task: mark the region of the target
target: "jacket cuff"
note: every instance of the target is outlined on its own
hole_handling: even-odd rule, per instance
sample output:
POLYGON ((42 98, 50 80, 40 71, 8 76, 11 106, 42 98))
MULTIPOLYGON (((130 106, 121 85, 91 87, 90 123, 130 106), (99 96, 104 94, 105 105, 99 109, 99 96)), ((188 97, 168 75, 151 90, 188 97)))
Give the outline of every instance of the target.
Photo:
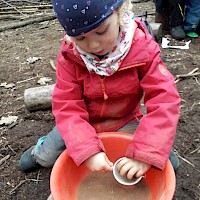
POLYGON ((133 158, 133 159, 141 161, 151 165, 161 170, 164 170, 166 162, 169 159, 165 158, 168 156, 163 156, 163 157, 157 154, 156 155, 154 150, 154 153, 148 152, 146 152, 139 150, 133 148, 132 145, 129 145, 129 146, 126 153, 126 157, 133 158))
POLYGON ((84 160, 86 160, 93 155, 99 153, 103 151, 105 152, 105 149, 101 141, 99 139, 99 145, 97 146, 93 146, 88 149, 84 151, 76 157, 74 157, 70 155, 77 166, 79 166, 83 163, 86 161, 84 160))

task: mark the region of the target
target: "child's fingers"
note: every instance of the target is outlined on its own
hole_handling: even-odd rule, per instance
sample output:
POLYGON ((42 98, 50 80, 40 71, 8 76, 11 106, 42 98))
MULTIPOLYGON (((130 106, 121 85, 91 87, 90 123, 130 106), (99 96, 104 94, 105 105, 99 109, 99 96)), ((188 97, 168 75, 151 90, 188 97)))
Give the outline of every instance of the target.
POLYGON ((113 167, 113 163, 109 160, 107 156, 106 157, 105 159, 108 164, 111 168, 113 167))
POLYGON ((107 172, 110 171, 112 171, 113 166, 107 163, 106 164, 103 169, 104 170, 107 172))
POLYGON ((148 165, 145 165, 147 166, 143 166, 143 168, 140 168, 140 171, 139 169, 135 175, 137 177, 143 176, 150 168, 152 166, 148 165))
POLYGON ((123 166, 127 163, 128 163, 128 160, 125 158, 121 160, 117 165, 117 166, 118 171, 120 171, 123 166))
POLYGON ((141 176, 145 173, 143 170, 138 170, 136 174, 135 173, 135 177, 137 177, 137 178, 141 176))
POLYGON ((127 162, 129 163, 124 164, 121 168, 120 171, 119 171, 121 176, 126 176, 126 175, 131 168, 133 167, 134 168, 131 163, 127 162))
POLYGON ((138 173, 138 169, 136 167, 132 167, 128 172, 127 174, 127 178, 131 180, 134 176, 137 177, 136 174, 138 173))

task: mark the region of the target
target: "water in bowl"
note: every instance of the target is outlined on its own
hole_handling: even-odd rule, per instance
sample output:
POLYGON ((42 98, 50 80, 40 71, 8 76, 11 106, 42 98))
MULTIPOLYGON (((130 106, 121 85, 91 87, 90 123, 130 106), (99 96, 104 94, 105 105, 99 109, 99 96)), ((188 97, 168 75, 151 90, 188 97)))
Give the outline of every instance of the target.
POLYGON ((140 181, 139 183, 133 186, 124 186, 118 183, 114 178, 112 172, 111 172, 103 174, 104 173, 91 173, 83 179, 83 180, 80 184, 77 194, 77 200, 151 200, 151 194, 148 186, 145 182, 145 180, 140 181))

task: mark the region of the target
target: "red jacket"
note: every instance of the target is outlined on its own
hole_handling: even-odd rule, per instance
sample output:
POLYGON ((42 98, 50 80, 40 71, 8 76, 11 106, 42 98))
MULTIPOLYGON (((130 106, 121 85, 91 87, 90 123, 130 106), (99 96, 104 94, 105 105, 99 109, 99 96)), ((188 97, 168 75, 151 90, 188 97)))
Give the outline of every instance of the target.
POLYGON ((122 63, 119 69, 112 76, 106 77, 101 77, 94 73, 89 73, 78 52, 74 48, 73 44, 67 44, 64 40, 61 46, 61 50, 58 55, 57 68, 57 82, 53 93, 52 104, 53 112, 55 116, 57 126, 65 142, 69 154, 78 166, 92 155, 104 150, 102 143, 98 138, 97 132, 115 131, 122 127, 130 121, 140 119, 140 123, 134 134, 133 140, 127 151, 127 156, 150 164, 158 168, 163 169, 168 158, 174 140, 179 114, 179 108, 180 98, 176 88, 173 76, 168 71, 160 58, 160 50, 158 45, 144 29, 138 24, 134 36, 131 49, 122 63), (144 102, 148 113, 142 117, 140 110, 140 103, 144 93, 144 102))

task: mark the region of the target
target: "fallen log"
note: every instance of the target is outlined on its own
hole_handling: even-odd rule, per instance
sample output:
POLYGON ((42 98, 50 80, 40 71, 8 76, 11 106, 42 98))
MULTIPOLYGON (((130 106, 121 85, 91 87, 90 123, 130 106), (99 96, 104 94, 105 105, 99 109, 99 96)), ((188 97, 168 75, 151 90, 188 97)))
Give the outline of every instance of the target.
POLYGON ((7 19, 5 20, 10 19, 17 20, 21 20, 21 16, 12 15, 8 14, 9 15, 5 14, 7 15, 2 15, 1 13, 0 17, 0 21, 1 20, 7 19))
POLYGON ((53 14, 54 15, 51 15, 40 17, 33 19, 28 20, 17 23, 9 24, 5 26, 0 27, 0 32, 10 29, 13 29, 25 26, 30 24, 43 22, 44 21, 52 20, 56 18, 57 17, 53 14))
POLYGON ((33 9, 31 8, 45 9, 51 9, 52 7, 53 6, 49 4, 45 4, 43 5, 39 5, 25 6, 13 6, 5 7, 1 7, 0 10, 12 10, 16 9, 20 10, 21 8, 21 10, 26 9, 31 9, 29 8, 33 9))
POLYGON ((51 107, 52 95, 55 84, 51 85, 43 86, 31 88, 26 89, 24 93, 24 99, 27 110, 31 111, 42 110, 50 109, 51 107))

